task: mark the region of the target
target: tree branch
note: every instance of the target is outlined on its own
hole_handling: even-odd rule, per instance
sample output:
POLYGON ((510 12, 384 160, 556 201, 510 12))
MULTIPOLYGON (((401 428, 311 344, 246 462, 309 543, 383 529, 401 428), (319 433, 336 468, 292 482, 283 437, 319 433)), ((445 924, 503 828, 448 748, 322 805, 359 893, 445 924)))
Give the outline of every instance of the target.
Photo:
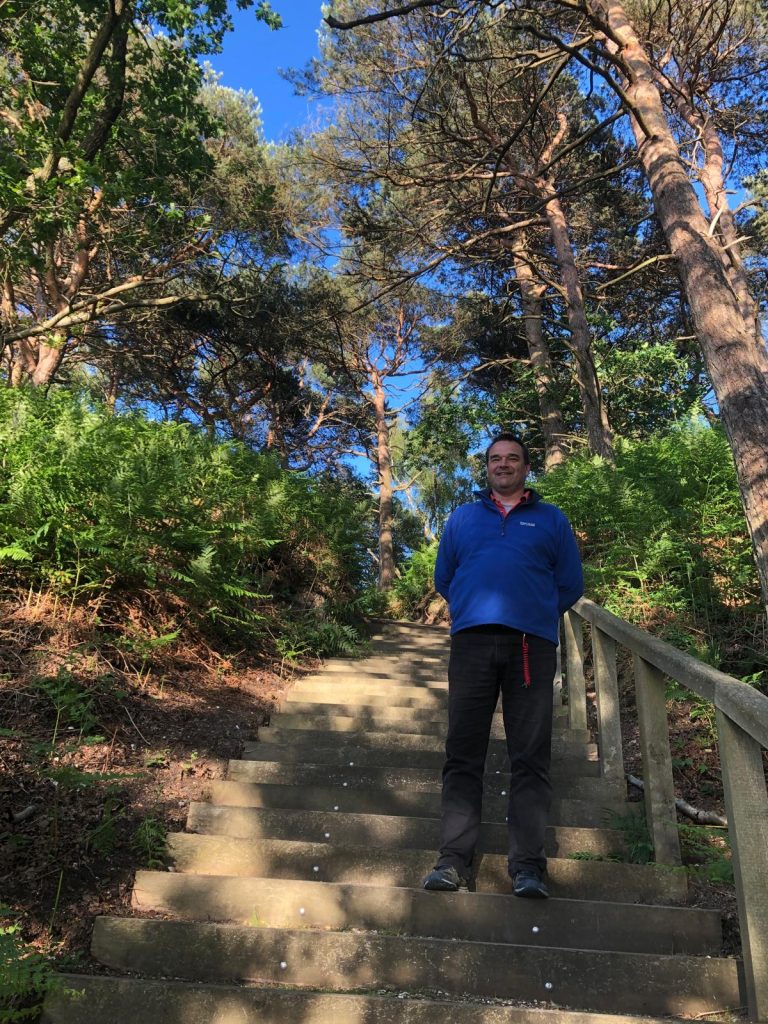
POLYGON ((341 21, 330 14, 324 19, 331 29, 346 30, 387 20, 407 14, 415 10, 439 6, 444 0, 413 0, 413 2, 400 7, 375 13, 346 21, 341 21))
MULTIPOLYGON (((123 20, 127 18, 129 7, 125 0, 111 0, 109 7, 91 42, 89 50, 79 70, 76 81, 69 94, 63 108, 51 150, 42 168, 34 174, 34 179, 45 183, 55 176, 58 171, 61 147, 71 136, 77 115, 86 93, 101 63, 105 51, 115 32, 123 20)), ((25 212, 25 208, 16 208, 5 212, 0 219, 0 236, 4 235, 7 231, 25 212)))
MULTIPOLYGON (((715 812, 702 810, 694 807, 680 798, 676 798, 675 801, 676 808, 687 817, 701 824, 713 825, 727 828, 728 824, 727 819, 715 812)), ((640 790, 644 790, 644 781, 629 773, 626 776, 629 783, 640 790)))

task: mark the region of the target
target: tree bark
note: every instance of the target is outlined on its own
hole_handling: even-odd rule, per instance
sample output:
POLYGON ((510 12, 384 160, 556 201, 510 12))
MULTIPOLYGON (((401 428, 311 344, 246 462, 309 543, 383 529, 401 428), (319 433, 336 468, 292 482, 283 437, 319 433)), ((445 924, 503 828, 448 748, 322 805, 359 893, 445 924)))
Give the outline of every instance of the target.
POLYGON ((373 404, 377 439, 377 466, 379 501, 379 562, 378 589, 384 591, 391 589, 394 580, 395 570, 393 535, 393 484, 389 425, 386 410, 386 397, 381 382, 377 378, 374 382, 373 404))
POLYGON ((50 344, 39 341, 37 359, 35 368, 31 375, 31 381, 34 386, 42 386, 50 383, 62 363, 66 347, 66 342, 63 338, 60 343, 50 344))
POLYGON ((116 367, 112 366, 109 371, 107 392, 105 398, 105 403, 109 412, 113 414, 115 410, 120 388, 120 379, 118 371, 116 367))
POLYGON ((761 343, 757 304, 751 294, 747 274, 740 252, 739 235, 734 215, 729 206, 723 171, 725 159, 720 139, 714 125, 706 122, 702 132, 705 160, 701 178, 709 208, 710 218, 717 221, 716 230, 722 244, 722 257, 725 270, 737 299, 744 322, 752 327, 756 343, 761 343))
POLYGON ((520 237, 514 244, 513 251, 515 274, 520 289, 526 337, 539 405, 545 448, 545 473, 562 463, 566 456, 564 423, 561 410, 553 395, 554 372, 550 355, 542 329, 542 303, 545 287, 536 281, 531 267, 523 255, 524 237, 520 237))
POLYGON ((567 307, 567 313, 571 336, 571 347, 575 358, 577 379, 585 420, 585 424, 590 451, 604 458, 610 463, 614 463, 613 439, 592 353, 591 336, 587 322, 583 295, 564 210, 551 182, 540 181, 538 185, 546 202, 545 211, 553 244, 555 248, 567 307))
POLYGON ((725 156, 719 134, 711 119, 698 111, 694 105, 694 99, 688 94, 685 81, 671 82, 657 69, 656 77, 674 104, 680 116, 701 137, 704 159, 700 172, 700 178, 707 203, 712 230, 721 243, 721 256, 726 273, 737 299, 744 321, 754 326, 756 342, 760 335, 757 304, 751 294, 748 277, 741 254, 741 247, 735 217, 729 205, 724 173, 725 156))
POLYGON ((768 356, 764 343, 745 314, 724 266, 722 245, 709 229, 709 224, 680 157, 680 153, 666 117, 650 62, 622 6, 609 0, 592 0, 592 10, 608 29, 627 77, 626 92, 633 111, 632 124, 640 159, 651 190, 656 212, 677 263, 693 321, 732 450, 747 523, 752 537, 764 603, 768 609, 768 471, 765 466, 768 449, 768 356))

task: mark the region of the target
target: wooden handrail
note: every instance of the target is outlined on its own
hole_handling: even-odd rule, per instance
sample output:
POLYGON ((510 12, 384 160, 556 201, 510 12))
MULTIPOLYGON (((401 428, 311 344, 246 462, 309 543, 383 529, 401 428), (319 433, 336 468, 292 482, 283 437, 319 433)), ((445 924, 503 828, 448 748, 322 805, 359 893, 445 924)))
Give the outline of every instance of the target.
POLYGON ((615 642, 632 651, 643 769, 646 816, 657 862, 674 866, 681 863, 665 697, 665 677, 671 678, 716 707, 717 731, 743 949, 745 997, 751 1021, 768 1021, 768 801, 762 751, 768 747, 768 697, 752 687, 692 657, 614 615, 588 599, 580 599, 566 615, 565 634, 568 669, 575 684, 572 691, 567 677, 571 726, 584 720, 583 622, 588 621, 592 627, 596 694, 602 735, 598 737, 603 775, 616 781, 621 760, 621 737, 618 719, 615 642))
POLYGON ((592 601, 582 598, 572 608, 582 618, 597 626, 625 647, 636 653, 663 673, 712 703, 724 712, 764 748, 768 749, 768 697, 748 685, 706 664, 614 615, 592 601))

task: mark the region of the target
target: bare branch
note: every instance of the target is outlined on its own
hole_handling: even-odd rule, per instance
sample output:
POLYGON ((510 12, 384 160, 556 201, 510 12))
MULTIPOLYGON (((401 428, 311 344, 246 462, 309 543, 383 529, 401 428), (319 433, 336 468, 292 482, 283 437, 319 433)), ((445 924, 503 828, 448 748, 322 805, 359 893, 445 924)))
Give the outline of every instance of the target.
POLYGON ((597 293, 602 292, 620 282, 649 266, 658 263, 677 259, 673 254, 660 254, 655 256, 651 257, 632 267, 618 277, 604 283, 597 288, 597 293))
POLYGON ((332 29, 346 30, 365 25, 376 23, 405 15, 415 10, 439 6, 444 0, 413 0, 413 2, 400 7, 345 21, 341 21, 330 14, 324 20, 332 29))

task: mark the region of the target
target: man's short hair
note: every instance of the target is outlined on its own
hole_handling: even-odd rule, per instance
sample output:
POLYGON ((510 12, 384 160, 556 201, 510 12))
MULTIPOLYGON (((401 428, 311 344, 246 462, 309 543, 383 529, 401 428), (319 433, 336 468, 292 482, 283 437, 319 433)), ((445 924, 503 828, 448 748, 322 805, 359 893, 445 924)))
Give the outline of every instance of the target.
POLYGON ((485 454, 485 463, 487 467, 489 463, 490 453, 493 446, 497 443, 503 441, 513 442, 519 445, 522 450, 525 465, 530 465, 530 457, 528 449, 525 443, 516 435, 510 432, 503 432, 494 436, 487 448, 485 454))

